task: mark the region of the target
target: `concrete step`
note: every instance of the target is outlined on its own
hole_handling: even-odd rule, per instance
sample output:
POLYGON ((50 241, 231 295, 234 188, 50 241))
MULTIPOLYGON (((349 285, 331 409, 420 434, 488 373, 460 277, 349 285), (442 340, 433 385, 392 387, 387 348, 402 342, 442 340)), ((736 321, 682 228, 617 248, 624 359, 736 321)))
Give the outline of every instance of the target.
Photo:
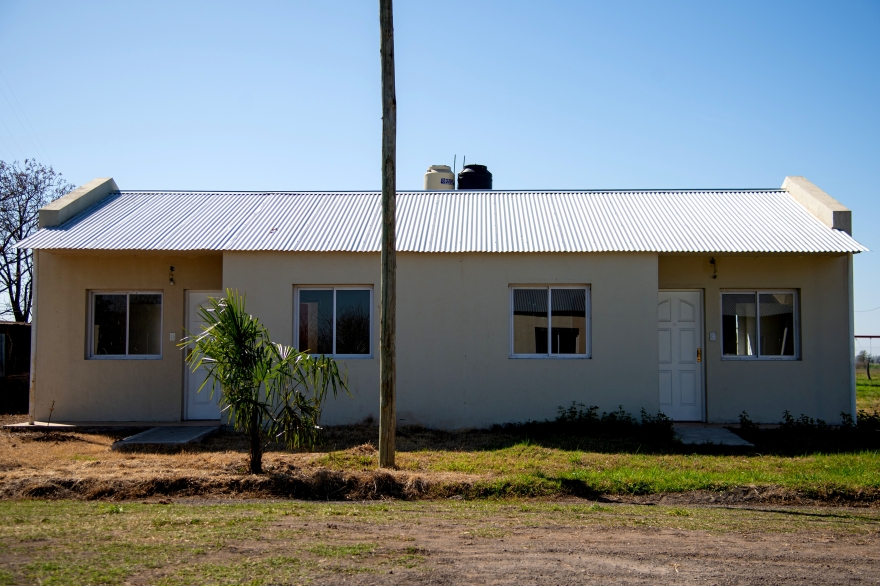
POLYGON ((745 440, 723 427, 714 426, 674 425, 675 435, 685 444, 707 444, 731 446, 738 446, 753 447, 753 444, 745 440))
POLYGON ((111 445, 111 449, 116 450, 121 448, 138 447, 179 446, 200 442, 221 429, 219 425, 182 425, 178 426, 158 426, 115 442, 111 445))

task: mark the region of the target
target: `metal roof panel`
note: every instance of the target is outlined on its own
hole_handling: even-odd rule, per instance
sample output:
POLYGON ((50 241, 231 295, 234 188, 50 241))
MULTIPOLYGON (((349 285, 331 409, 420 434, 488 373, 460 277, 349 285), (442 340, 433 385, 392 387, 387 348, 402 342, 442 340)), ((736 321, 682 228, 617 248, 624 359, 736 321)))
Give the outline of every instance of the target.
MULTIPOLYGON (((847 234, 826 226, 782 189, 759 190, 601 191, 481 191, 399 192, 397 203, 397 250, 404 252, 831 252, 859 252, 868 250, 847 234)), ((330 251, 373 252, 380 250, 381 205, 379 192, 168 192, 122 191, 113 194, 61 225, 42 229, 17 245, 24 248, 43 249, 111 250, 330 251)))

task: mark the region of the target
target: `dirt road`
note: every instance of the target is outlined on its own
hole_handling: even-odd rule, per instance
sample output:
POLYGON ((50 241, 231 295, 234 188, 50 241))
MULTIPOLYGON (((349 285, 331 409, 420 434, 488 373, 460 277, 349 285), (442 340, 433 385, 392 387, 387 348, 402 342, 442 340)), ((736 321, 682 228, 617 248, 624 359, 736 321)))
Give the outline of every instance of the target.
POLYGON ((525 584, 546 585, 592 583, 605 584, 880 584, 880 534, 855 536, 808 532, 791 533, 727 532, 593 526, 540 525, 528 527, 494 526, 474 528, 462 523, 434 520, 418 526, 395 524, 383 526, 354 524, 334 524, 334 532, 357 535, 358 540, 379 543, 393 543, 402 537, 415 539, 407 542, 410 551, 418 551, 425 561, 412 569, 393 569, 379 575, 346 575, 316 576, 316 584, 525 584))
POLYGON ((164 586, 246 584, 256 586, 291 584, 656 584, 880 584, 880 509, 868 507, 766 507, 601 503, 579 500, 326 502, 279 500, 150 499, 135 501, 0 500, 0 584, 156 584, 164 586))

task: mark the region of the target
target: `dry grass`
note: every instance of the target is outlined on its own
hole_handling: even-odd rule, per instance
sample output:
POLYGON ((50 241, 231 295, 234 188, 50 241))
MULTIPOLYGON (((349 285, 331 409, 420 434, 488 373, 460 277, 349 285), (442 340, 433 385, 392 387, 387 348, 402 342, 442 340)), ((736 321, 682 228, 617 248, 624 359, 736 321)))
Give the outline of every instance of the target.
POLYGON ((876 452, 774 456, 756 454, 668 453, 614 453, 561 448, 517 438, 503 432, 475 431, 448 432, 411 428, 400 429, 397 471, 377 471, 376 427, 364 425, 328 429, 325 448, 312 454, 270 450, 264 459, 265 476, 247 475, 247 447, 241 436, 226 431, 184 451, 147 453, 110 451, 112 442, 134 431, 59 432, 0 432, 0 497, 119 498, 210 495, 339 499, 485 497, 531 496, 538 497, 621 495, 630 498, 652 494, 689 492, 696 501, 721 498, 733 503, 751 499, 757 502, 828 501, 875 503, 880 495, 880 455, 876 452))

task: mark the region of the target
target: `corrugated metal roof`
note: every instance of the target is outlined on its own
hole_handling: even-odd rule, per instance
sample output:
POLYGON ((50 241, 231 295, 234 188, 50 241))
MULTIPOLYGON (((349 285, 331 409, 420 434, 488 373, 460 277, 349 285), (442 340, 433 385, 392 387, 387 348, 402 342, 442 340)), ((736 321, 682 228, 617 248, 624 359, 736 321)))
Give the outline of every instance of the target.
MULTIPOLYGON (((628 191, 483 191, 399 192, 397 250, 418 252, 823 252, 859 252, 868 250, 845 233, 829 228, 781 189, 760 190, 628 191)), ((243 192, 239 193, 122 191, 111 195, 61 226, 41 229, 18 246, 39 249, 126 250, 317 251, 378 251, 380 247, 380 194, 376 192, 243 192)))

